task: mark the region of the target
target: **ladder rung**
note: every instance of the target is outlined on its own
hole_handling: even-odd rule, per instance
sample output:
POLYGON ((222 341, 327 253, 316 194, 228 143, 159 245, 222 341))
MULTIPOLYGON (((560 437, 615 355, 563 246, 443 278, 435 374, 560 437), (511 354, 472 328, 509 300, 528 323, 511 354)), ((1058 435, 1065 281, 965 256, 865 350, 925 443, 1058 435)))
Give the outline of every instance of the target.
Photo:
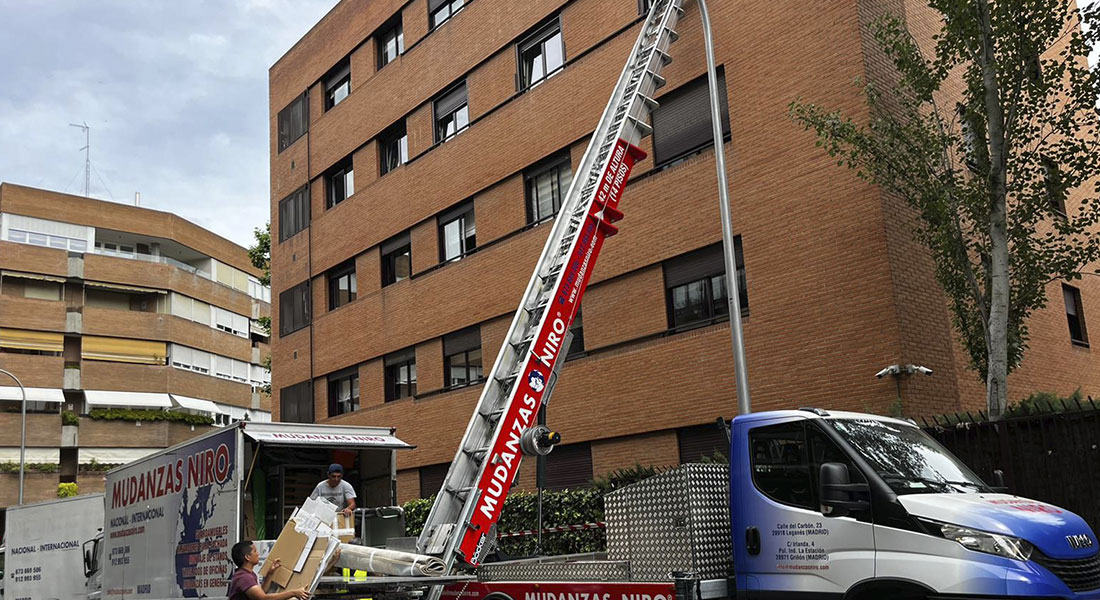
POLYGON ((645 122, 638 119, 632 117, 630 120, 640 131, 643 137, 647 136, 651 134, 653 130, 652 126, 645 122))
POLYGON ((679 38, 679 34, 675 30, 671 29, 667 29, 669 37, 669 43, 676 42, 679 38))
POLYGON ((660 75, 655 73, 650 72, 649 74, 652 78, 655 84, 655 89, 663 87, 666 83, 666 79, 660 75))

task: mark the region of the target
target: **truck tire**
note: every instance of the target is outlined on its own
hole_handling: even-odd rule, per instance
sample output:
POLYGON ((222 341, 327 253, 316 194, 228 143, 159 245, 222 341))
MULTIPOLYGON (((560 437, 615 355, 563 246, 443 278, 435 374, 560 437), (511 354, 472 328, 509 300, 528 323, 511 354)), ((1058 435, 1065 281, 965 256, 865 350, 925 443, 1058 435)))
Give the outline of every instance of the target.
POLYGON ((888 598, 892 600, 926 600, 934 592, 919 583, 902 580, 870 580, 856 585, 845 596, 845 600, 875 600, 888 598))

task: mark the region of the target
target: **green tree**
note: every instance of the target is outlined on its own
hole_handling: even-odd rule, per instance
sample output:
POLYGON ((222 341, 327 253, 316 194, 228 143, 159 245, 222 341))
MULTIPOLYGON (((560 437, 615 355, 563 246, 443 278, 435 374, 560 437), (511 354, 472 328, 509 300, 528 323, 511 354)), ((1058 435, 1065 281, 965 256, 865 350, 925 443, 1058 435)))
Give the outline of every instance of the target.
MULTIPOLYGON (((267 222, 262 230, 254 227, 255 244, 247 249, 249 258, 253 265, 262 272, 260 282, 266 286, 270 286, 270 251, 271 247, 270 222, 267 222)), ((257 321, 269 338, 271 334, 271 317, 260 317, 257 321)), ((271 370, 271 355, 267 354, 261 364, 269 374, 271 370)), ((263 393, 271 394, 271 387, 269 383, 263 386, 263 393)))
POLYGON ((942 17, 943 27, 933 40, 932 56, 926 56, 902 20, 890 16, 876 23, 875 38, 896 69, 897 82, 885 91, 870 83, 863 88, 870 113, 866 124, 812 103, 792 102, 789 113, 797 123, 816 132, 818 145, 857 175, 904 199, 920 214, 915 235, 932 253, 938 279, 950 301, 955 325, 973 368, 985 382, 990 418, 1000 418, 1006 408, 1006 375, 1020 363, 1028 341, 1027 317, 1047 303, 1046 288, 1053 281, 1078 279, 1100 257, 1100 236, 1093 235, 1100 216, 1100 112, 1100 70, 1088 68, 1086 56, 1100 38, 1100 2, 1081 12, 1066 0, 930 0, 928 5, 942 17), (1081 202, 1067 211, 1064 204, 1072 191, 1081 202), (962 93, 951 96, 950 84, 961 83, 962 93))

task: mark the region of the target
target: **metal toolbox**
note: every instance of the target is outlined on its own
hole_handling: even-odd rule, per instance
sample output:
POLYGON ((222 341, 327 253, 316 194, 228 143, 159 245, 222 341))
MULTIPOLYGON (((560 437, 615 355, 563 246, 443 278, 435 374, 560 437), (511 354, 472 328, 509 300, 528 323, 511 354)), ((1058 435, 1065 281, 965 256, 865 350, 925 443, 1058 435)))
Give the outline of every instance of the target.
POLYGON ((699 579, 721 579, 731 574, 732 556, 729 509, 729 465, 690 463, 623 488, 605 496, 608 559, 629 561, 631 578, 635 581, 668 581, 672 572, 686 572, 699 579))

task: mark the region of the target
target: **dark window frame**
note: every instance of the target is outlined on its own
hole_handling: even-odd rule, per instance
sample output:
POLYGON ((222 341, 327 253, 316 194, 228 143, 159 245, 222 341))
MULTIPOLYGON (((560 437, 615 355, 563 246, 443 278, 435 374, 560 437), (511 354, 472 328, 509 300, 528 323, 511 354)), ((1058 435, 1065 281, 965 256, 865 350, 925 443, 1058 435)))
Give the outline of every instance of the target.
POLYGON ((356 412, 361 408, 361 402, 360 381, 358 367, 348 369, 329 375, 327 381, 329 417, 356 412), (349 396, 347 400, 342 401, 340 397, 340 387, 343 381, 348 381, 349 396))
POLYGON ((1067 191, 1063 181, 1061 173, 1056 164, 1052 161, 1048 160, 1043 160, 1044 180, 1044 189, 1049 207, 1056 217, 1064 220, 1068 219, 1066 203, 1067 191))
MULTIPOLYGON (((708 75, 704 74, 663 95, 658 99, 660 106, 651 114, 654 169, 660 169, 670 167, 700 153, 713 146, 713 125, 710 118, 708 75), (687 124, 683 123, 691 117, 687 124)), ((728 95, 724 68, 720 66, 717 70, 718 85, 720 94, 723 132, 723 142, 730 142, 732 133, 730 125, 728 95)))
POLYGON ((1080 291, 1078 288, 1066 284, 1062 284, 1063 296, 1070 335, 1071 343, 1078 346, 1089 347, 1089 343, 1085 318, 1083 308, 1083 303, 1080 291))
POLYGON ((402 15, 399 11, 391 19, 381 26, 375 36, 377 43, 377 69, 381 69, 398 59, 404 52, 402 15), (389 45, 392 40, 395 52, 392 57, 387 59, 389 45))
POLYGON ((444 365, 444 388, 449 389, 455 389, 481 383, 485 380, 484 362, 480 326, 476 325, 443 336, 442 342, 444 365), (455 366, 463 367, 465 378, 457 383, 452 379, 452 371, 455 366), (455 357, 462 357, 461 364, 455 364, 455 357), (476 354, 476 365, 473 363, 476 354))
POLYGON ((531 224, 540 223, 556 216, 559 211, 573 178, 571 157, 568 151, 555 155, 533 167, 524 173, 524 181, 527 223, 531 224), (557 175, 556 187, 558 192, 555 197, 553 179, 550 193, 552 197, 550 214, 542 215, 539 206, 537 183, 540 178, 553 173, 557 175), (568 174, 563 182, 561 168, 567 169, 568 174))
POLYGON ((409 232, 405 232, 385 242, 380 246, 381 258, 381 286, 386 287, 411 278, 412 274, 411 242, 409 232), (396 262, 399 256, 408 255, 408 273, 404 276, 399 276, 396 262))
POLYGON ((312 382, 309 380, 280 389, 280 413, 279 417, 281 422, 310 423, 315 423, 312 382), (308 409, 308 416, 303 418, 303 409, 308 409))
MULTIPOLYGON (((725 289, 725 270, 722 244, 718 243, 666 260, 663 265, 666 301, 666 313, 669 330, 680 332, 728 320, 728 295, 725 301, 718 303, 714 297, 714 289, 716 284, 725 289), (677 322, 674 298, 675 290, 700 283, 705 282, 704 289, 705 299, 702 305, 708 314, 703 318, 681 322, 677 322), (674 273, 681 270, 686 271, 698 271, 698 276, 687 278, 674 273)), ((747 278, 741 236, 734 237, 735 260, 740 296, 741 318, 747 317, 749 313, 747 278)))
POLYGON ((280 293, 279 321, 280 337, 288 335, 311 325, 311 283, 308 279, 280 293), (288 314, 295 309, 301 311, 300 315, 288 314))
POLYGON ((809 441, 804 421, 786 421, 779 423, 758 426, 749 430, 749 453, 752 484, 760 494, 772 501, 782 505, 808 510, 818 510, 815 501, 817 495, 813 487, 813 478, 810 472, 810 456, 809 441), (797 502, 788 497, 780 497, 776 495, 777 488, 761 484, 761 476, 765 474, 772 475, 784 471, 795 473, 799 479, 804 474, 805 490, 800 493, 806 496, 803 502, 797 502), (760 459, 758 442, 765 443, 769 440, 780 439, 779 435, 790 435, 798 434, 790 439, 802 446, 794 450, 800 454, 796 458, 786 445, 780 449, 783 456, 768 456, 769 462, 765 465, 757 464, 760 459), (784 463, 775 463, 774 460, 782 460, 784 463), (791 459, 798 459, 794 463, 791 459))
POLYGON ((327 112, 343 101, 347 99, 351 92, 351 67, 350 58, 346 58, 339 63, 323 78, 324 100, 324 110, 327 112), (344 94, 338 98, 338 92, 341 88, 345 88, 344 94))
POLYGON ((435 98, 432 104, 434 142, 438 144, 449 140, 464 132, 469 126, 469 96, 465 79, 449 88, 435 98), (448 134, 450 123, 454 123, 454 131, 448 134), (459 125, 464 110, 465 124, 459 125), (457 99, 461 96, 461 101, 457 99))
POLYGON ((354 193, 354 165, 351 157, 349 156, 332 167, 324 176, 325 183, 326 209, 331 209, 351 197, 354 193), (351 186, 348 185, 350 179, 351 186))
POLYGON ((567 62, 560 16, 556 16, 541 25, 532 33, 516 44, 517 70, 516 79, 518 92, 531 89, 563 70, 567 62), (557 36, 560 50, 560 63, 550 70, 545 49, 545 44, 557 36), (537 48, 542 65, 542 72, 536 79, 533 72, 527 73, 525 68, 527 63, 526 56, 537 48))
POLYGON ((565 359, 570 360, 586 356, 586 352, 584 344, 583 321, 582 307, 578 306, 576 314, 567 332, 574 334, 574 336, 565 354, 565 359))
POLYGON ((429 32, 433 31, 448 21, 461 11, 472 0, 429 0, 428 4, 429 32))
POLYGON ((406 121, 403 119, 387 128, 378 138, 379 168, 380 177, 389 173, 408 162, 408 138, 406 121))
POLYGON ((477 250, 476 233, 476 218, 473 200, 468 200, 442 213, 437 218, 439 245, 439 257, 441 263, 459 261, 477 250), (461 221, 459 242, 461 251, 455 256, 448 256, 447 249, 447 226, 457 221, 461 221), (473 224, 471 233, 467 220, 473 224))
POLYGON ((298 96, 279 112, 277 118, 277 147, 278 153, 283 152, 309 131, 309 112, 308 91, 298 96), (300 110, 300 114, 294 112, 300 110))
POLYGON ((279 243, 283 242, 309 227, 311 219, 310 187, 308 182, 279 202, 279 243))
POLYGON ((355 301, 357 297, 357 275, 355 259, 354 258, 329 270, 326 276, 328 284, 328 306, 330 311, 334 310, 355 301), (347 279, 347 291, 343 292, 340 288, 341 279, 347 279))
POLYGON ((415 351, 414 347, 403 350, 386 355, 383 360, 384 370, 385 402, 390 402, 411 397, 415 398, 417 391, 417 381, 415 351), (403 383, 399 376, 401 369, 405 369, 405 378, 403 383), (406 389, 401 389, 400 385, 404 385, 406 389))

